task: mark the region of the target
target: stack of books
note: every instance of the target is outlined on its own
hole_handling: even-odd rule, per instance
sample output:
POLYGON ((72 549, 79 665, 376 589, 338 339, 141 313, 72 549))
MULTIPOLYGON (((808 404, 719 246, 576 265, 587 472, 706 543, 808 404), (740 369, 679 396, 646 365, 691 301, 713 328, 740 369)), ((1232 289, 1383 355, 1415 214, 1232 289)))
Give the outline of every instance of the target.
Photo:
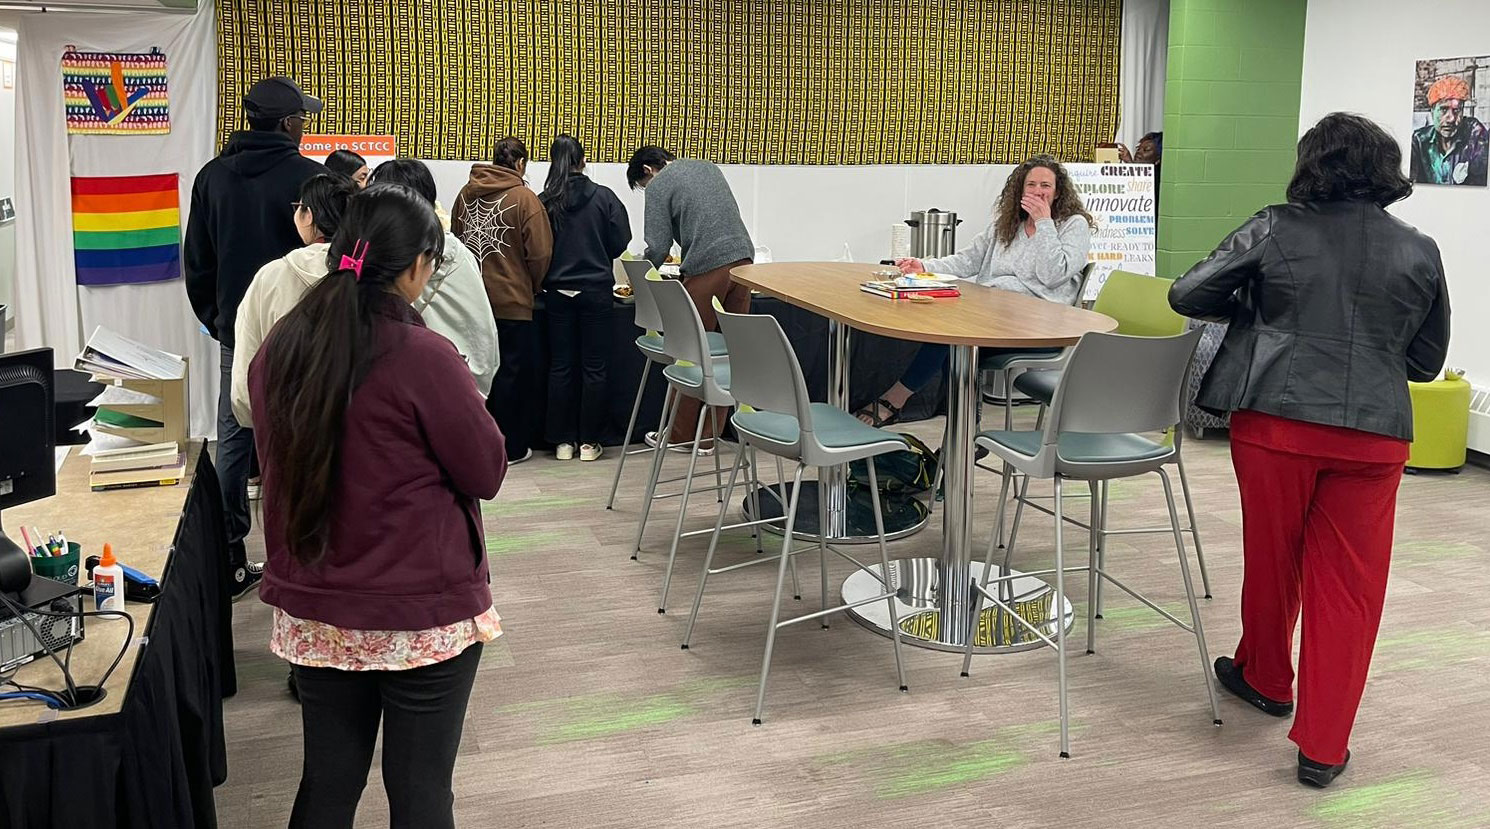
POLYGON ((186 464, 185 454, 176 443, 160 443, 118 449, 100 450, 91 457, 90 486, 94 491, 151 486, 166 486, 178 484, 185 474, 186 464))
POLYGON ((156 349, 101 327, 96 329, 74 363, 77 370, 89 372, 94 381, 105 384, 106 389, 89 403, 97 409, 88 426, 92 440, 83 453, 92 457, 90 484, 94 490, 144 486, 174 485, 181 480, 185 464, 187 363, 184 358, 156 349))
POLYGON ((960 292, 956 284, 957 280, 916 276, 903 276, 890 280, 861 282, 861 291, 875 295, 893 299, 909 299, 919 297, 959 297, 960 292))

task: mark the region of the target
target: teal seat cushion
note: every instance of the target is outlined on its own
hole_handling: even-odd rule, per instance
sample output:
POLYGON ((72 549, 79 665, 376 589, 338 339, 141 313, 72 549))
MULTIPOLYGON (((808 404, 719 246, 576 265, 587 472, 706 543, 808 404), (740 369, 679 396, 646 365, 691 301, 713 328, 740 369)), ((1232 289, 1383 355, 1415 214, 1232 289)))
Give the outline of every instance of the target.
MULTIPOLYGON (((702 370, 697 365, 680 365, 675 363, 662 370, 665 378, 695 388, 701 387, 703 382, 702 370)), ((716 362, 713 368, 713 372, 715 384, 721 389, 726 390, 730 389, 730 364, 726 361, 716 362)))
MULTIPOLYGON (((662 335, 649 332, 636 338, 636 345, 643 350, 658 354, 664 354, 664 339, 662 335)), ((725 356, 728 352, 723 335, 718 332, 707 332, 707 338, 710 350, 711 356, 725 356)))
POLYGON ((1056 388, 1061 380, 1062 372, 1058 370, 1039 370, 1022 372, 1015 378, 1014 388, 1033 399, 1048 405, 1052 402, 1056 388))
POLYGON ((1060 355, 1062 348, 1053 348, 1018 350, 991 349, 980 352, 979 365, 980 370, 1002 370, 1010 363, 1016 360, 1045 358, 1060 355))
MULTIPOLYGON (((870 445, 887 441, 904 441, 898 434, 865 424, 851 414, 826 403, 812 403, 811 410, 814 433, 820 445, 830 449, 844 449, 870 445)), ((799 425, 796 417, 775 412, 750 411, 736 413, 731 419, 737 430, 774 442, 789 445, 797 443, 800 435, 799 425)))
MULTIPOLYGON (((1161 444, 1139 435, 1130 433, 1108 434, 1078 433, 1062 433, 1059 438, 1058 457, 1068 463, 1115 463, 1159 459, 1173 452, 1173 447, 1161 444)), ((1039 453, 1043 431, 1005 431, 999 430, 980 433, 979 438, 1031 457, 1039 453)))

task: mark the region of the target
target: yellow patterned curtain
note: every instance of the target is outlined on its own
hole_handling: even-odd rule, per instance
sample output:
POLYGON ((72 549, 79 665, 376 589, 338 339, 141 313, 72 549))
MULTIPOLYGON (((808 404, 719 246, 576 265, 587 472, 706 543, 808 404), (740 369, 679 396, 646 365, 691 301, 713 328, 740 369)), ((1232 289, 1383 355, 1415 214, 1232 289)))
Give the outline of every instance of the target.
POLYGON ((401 154, 430 159, 485 159, 503 135, 518 135, 540 159, 555 133, 569 132, 585 143, 594 162, 625 161, 639 144, 658 143, 681 155, 725 163, 792 164, 1014 163, 1041 151, 1069 160, 1089 160, 1095 144, 1110 140, 1117 126, 1121 0, 922 0, 918 2, 794 0, 429 0, 422 2, 311 0, 278 3, 219 0, 220 130, 223 137, 239 124, 239 101, 254 80, 271 74, 289 74, 328 103, 315 132, 397 135, 401 154))

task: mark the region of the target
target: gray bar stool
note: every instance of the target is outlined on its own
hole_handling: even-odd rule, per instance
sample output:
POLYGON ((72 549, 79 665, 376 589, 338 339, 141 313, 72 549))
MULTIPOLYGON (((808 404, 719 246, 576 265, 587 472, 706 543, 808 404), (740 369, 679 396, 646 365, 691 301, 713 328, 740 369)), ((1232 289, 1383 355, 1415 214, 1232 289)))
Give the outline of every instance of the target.
MULTIPOLYGON (((768 629, 753 724, 761 725, 766 686, 777 632, 782 627, 880 601, 887 603, 900 691, 907 691, 901 652, 901 634, 886 547, 882 510, 872 457, 907 448, 901 436, 862 423, 855 416, 828 404, 811 402, 798 360, 778 322, 771 316, 727 313, 716 303, 720 325, 731 348, 730 394, 753 410, 736 412, 730 419, 742 443, 784 459, 797 461, 779 556, 759 558, 715 570, 712 564, 724 518, 746 454, 742 451, 737 457, 716 522, 682 647, 688 650, 709 576, 769 561, 780 562, 768 629), (818 549, 822 583, 822 610, 781 621, 782 594, 787 570, 795 555, 812 548, 792 549, 794 528, 803 472, 810 465, 822 469, 867 459, 880 558, 880 574, 826 543, 825 534, 819 534, 818 549), (828 607, 826 554, 830 550, 873 575, 886 587, 882 594, 839 606, 828 607)), ((820 498, 820 526, 826 526, 824 500, 820 498)))
MULTIPOLYGON (((1009 583, 1020 576, 1010 575, 1010 565, 1024 502, 1018 504, 999 576, 991 577, 996 535, 991 536, 981 581, 974 585, 981 598, 1057 650, 1061 757, 1069 757, 1069 715, 1067 697, 1065 630, 1065 574, 1069 571, 1088 572, 1088 653, 1095 652, 1095 598, 1099 578, 1111 583, 1194 636, 1215 725, 1222 723, 1210 672, 1210 662, 1170 481, 1165 469, 1178 449, 1141 435, 1176 427, 1183 415, 1181 400, 1188 368, 1201 333, 1195 331, 1172 337, 1146 337, 1087 333, 1072 352, 1054 395, 1044 427, 1025 431, 1002 430, 982 432, 975 441, 1028 478, 1054 480, 1055 568, 1022 575, 1055 575, 1054 639, 1010 607, 1009 583), (1097 557, 1096 539, 1107 519, 1095 490, 1098 482, 1157 473, 1163 484, 1191 620, 1188 624, 1110 575, 1097 557), (1086 481, 1092 493, 1088 566, 1066 568, 1064 555, 1063 480, 1086 481)), ((968 676, 974 642, 969 636, 961 675, 968 676)), ((1000 504, 1006 498, 1010 479, 1006 474, 1001 485, 1000 504)))
MULTIPOLYGON (((644 331, 635 341, 637 348, 645 358, 619 459, 606 505, 607 510, 612 509, 628 455, 652 452, 651 447, 633 450, 628 448, 634 440, 634 432, 647 384, 653 364, 671 365, 674 359, 665 352, 662 319, 651 292, 648 274, 652 269, 650 262, 643 259, 621 259, 621 263, 633 292, 635 324, 644 331)), ((711 356, 722 356, 727 353, 723 336, 715 331, 707 334, 711 356)), ((670 388, 658 426, 659 432, 665 422, 668 400, 671 394, 670 388)))
MULTIPOLYGON (((663 341, 664 352, 673 362, 662 371, 671 391, 663 415, 664 425, 660 428, 638 526, 633 560, 638 557, 652 506, 659 499, 681 497, 658 604, 658 613, 665 613, 672 573, 680 541, 684 538, 709 533, 709 528, 686 532, 682 530, 690 499, 695 492, 717 492, 723 504, 723 479, 718 448, 720 442, 716 407, 734 407, 735 401, 730 391, 731 368, 728 356, 715 355, 692 299, 679 281, 667 279, 643 280, 655 303, 667 334, 663 341), (715 486, 696 488, 698 451, 690 451, 687 473, 680 478, 659 480, 664 461, 669 451, 669 439, 683 397, 696 398, 702 405, 692 444, 695 448, 701 439, 705 416, 714 419, 716 449, 713 453, 715 486), (682 492, 657 495, 658 484, 683 481, 682 492)), ((759 515, 760 482, 751 463, 751 494, 753 514, 759 515)), ((735 523, 731 528, 750 526, 755 536, 757 551, 761 550, 759 525, 784 518, 735 523)), ((737 464, 746 462, 741 447, 737 464)))
MULTIPOLYGON (((1093 309, 1118 320, 1116 333, 1140 336, 1175 336, 1189 329, 1188 320, 1168 308, 1167 293, 1172 281, 1163 278, 1115 270, 1104 285, 1093 309)), ((1035 426, 1039 428, 1061 378, 1060 368, 1066 360, 1064 356, 1054 361, 1023 360, 1016 367, 1024 371, 1017 376, 1013 386, 1042 405, 1035 426)), ((1180 529, 1193 540, 1205 598, 1213 598, 1209 574, 1183 457, 1184 428, 1176 428, 1170 432, 1175 450, 1170 461, 1176 467, 1186 510, 1187 524, 1180 529)), ((1106 536, 1169 533, 1169 527, 1102 529, 1097 538, 1099 564, 1105 555, 1106 536)), ((1025 486, 1021 484, 1019 497, 1030 507, 1050 515, 1049 510, 1029 497, 1025 486)), ((1095 602, 1097 619, 1102 618, 1103 590, 1100 581, 1095 602)), ((1108 486, 1103 482, 1097 489, 1105 510, 1108 486)), ((1000 503, 999 540, 1002 540, 1003 512, 1007 504, 1000 503)), ((1088 526, 1073 518, 1066 518, 1067 523, 1090 530, 1088 526)))

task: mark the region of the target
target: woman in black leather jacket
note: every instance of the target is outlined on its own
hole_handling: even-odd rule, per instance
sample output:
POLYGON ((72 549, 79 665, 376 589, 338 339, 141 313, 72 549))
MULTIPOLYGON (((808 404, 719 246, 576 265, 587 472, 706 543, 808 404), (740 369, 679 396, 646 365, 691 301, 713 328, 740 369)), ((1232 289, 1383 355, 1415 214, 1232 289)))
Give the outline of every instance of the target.
POLYGON ((1349 760, 1348 741, 1366 679, 1387 583, 1397 491, 1412 434, 1408 381, 1431 381, 1446 360, 1450 309, 1441 258, 1433 240, 1385 212, 1386 206, 1411 194, 1397 143, 1379 126, 1362 117, 1337 112, 1322 119, 1299 143, 1297 167, 1288 189, 1288 204, 1265 207, 1173 285, 1168 299, 1179 314, 1231 324, 1223 345, 1204 380, 1196 403, 1213 412, 1231 412, 1232 454, 1242 500, 1245 572, 1242 593, 1242 637, 1234 656, 1216 660, 1216 676, 1227 689, 1266 713, 1282 717, 1294 712, 1292 633, 1303 610, 1297 712, 1289 738, 1298 744, 1298 779, 1306 784, 1328 786, 1349 760))

